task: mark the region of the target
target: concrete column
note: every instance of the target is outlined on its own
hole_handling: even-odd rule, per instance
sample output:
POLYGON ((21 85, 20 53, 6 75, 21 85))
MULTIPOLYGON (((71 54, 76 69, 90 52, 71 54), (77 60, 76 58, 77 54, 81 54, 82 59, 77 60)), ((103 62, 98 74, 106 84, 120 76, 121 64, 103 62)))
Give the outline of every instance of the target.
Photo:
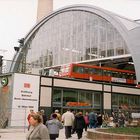
POLYGON ((46 16, 53 11, 53 0, 38 0, 38 4, 37 13, 37 22, 38 22, 46 16))

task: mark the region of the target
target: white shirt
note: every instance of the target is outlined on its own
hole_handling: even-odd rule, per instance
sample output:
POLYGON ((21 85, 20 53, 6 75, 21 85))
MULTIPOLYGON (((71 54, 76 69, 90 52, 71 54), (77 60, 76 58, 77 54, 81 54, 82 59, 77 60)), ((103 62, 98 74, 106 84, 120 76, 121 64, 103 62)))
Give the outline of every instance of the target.
POLYGON ((72 113, 69 111, 65 112, 62 116, 62 121, 64 122, 64 126, 72 126, 74 121, 74 117, 75 118, 73 113, 72 113))

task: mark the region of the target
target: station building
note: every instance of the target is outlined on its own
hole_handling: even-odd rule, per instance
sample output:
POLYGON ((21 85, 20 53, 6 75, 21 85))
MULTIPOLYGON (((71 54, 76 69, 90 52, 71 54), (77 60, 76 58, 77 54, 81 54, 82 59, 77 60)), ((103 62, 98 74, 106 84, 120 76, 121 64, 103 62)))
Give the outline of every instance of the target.
POLYGON ((46 17, 36 24, 24 38, 20 40, 20 49, 15 56, 13 62, 10 72, 36 73, 41 69, 60 66, 64 64, 73 63, 84 63, 109 66, 118 68, 123 69, 128 69, 132 70, 136 72, 136 78, 138 83, 140 80, 140 75, 139 71, 140 67, 139 63, 139 50, 140 46, 139 37, 140 23, 121 17, 110 12, 96 7, 84 5, 80 6, 76 5, 77 6, 69 6, 54 12, 46 17))
POLYGON ((19 41, 20 42, 19 49, 14 57, 10 72, 13 73, 36 74, 40 75, 40 89, 39 93, 40 97, 39 105, 40 107, 51 111, 57 108, 63 112, 67 108, 72 108, 76 110, 95 110, 102 113, 105 110, 112 110, 125 109, 137 112, 140 110, 140 89, 133 86, 120 85, 112 83, 108 83, 82 80, 53 77, 46 77, 47 71, 52 68, 58 70, 63 65, 73 63, 84 63, 84 64, 104 66, 135 71, 137 84, 140 82, 140 60, 139 62, 140 54, 140 24, 136 22, 99 8, 87 5, 73 5, 58 10, 50 14, 35 25, 24 38, 19 41))

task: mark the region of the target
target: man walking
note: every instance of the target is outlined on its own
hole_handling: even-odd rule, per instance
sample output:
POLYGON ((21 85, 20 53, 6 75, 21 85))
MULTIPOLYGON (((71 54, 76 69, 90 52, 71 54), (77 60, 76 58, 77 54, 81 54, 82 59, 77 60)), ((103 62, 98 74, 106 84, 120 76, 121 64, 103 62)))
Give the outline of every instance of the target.
POLYGON ((70 138, 71 136, 71 132, 74 120, 74 115, 70 110, 69 108, 67 111, 68 112, 65 112, 62 116, 62 122, 64 123, 65 129, 65 133, 66 139, 70 138))

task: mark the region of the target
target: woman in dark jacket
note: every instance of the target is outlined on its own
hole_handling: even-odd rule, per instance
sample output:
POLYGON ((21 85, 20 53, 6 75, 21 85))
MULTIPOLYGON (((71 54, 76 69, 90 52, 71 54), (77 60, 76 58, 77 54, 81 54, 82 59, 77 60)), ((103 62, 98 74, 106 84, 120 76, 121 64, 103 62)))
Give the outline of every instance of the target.
POLYGON ((74 123, 74 127, 76 131, 78 138, 78 139, 82 138, 83 129, 85 128, 85 122, 84 118, 82 114, 82 112, 79 112, 75 117, 74 123))

